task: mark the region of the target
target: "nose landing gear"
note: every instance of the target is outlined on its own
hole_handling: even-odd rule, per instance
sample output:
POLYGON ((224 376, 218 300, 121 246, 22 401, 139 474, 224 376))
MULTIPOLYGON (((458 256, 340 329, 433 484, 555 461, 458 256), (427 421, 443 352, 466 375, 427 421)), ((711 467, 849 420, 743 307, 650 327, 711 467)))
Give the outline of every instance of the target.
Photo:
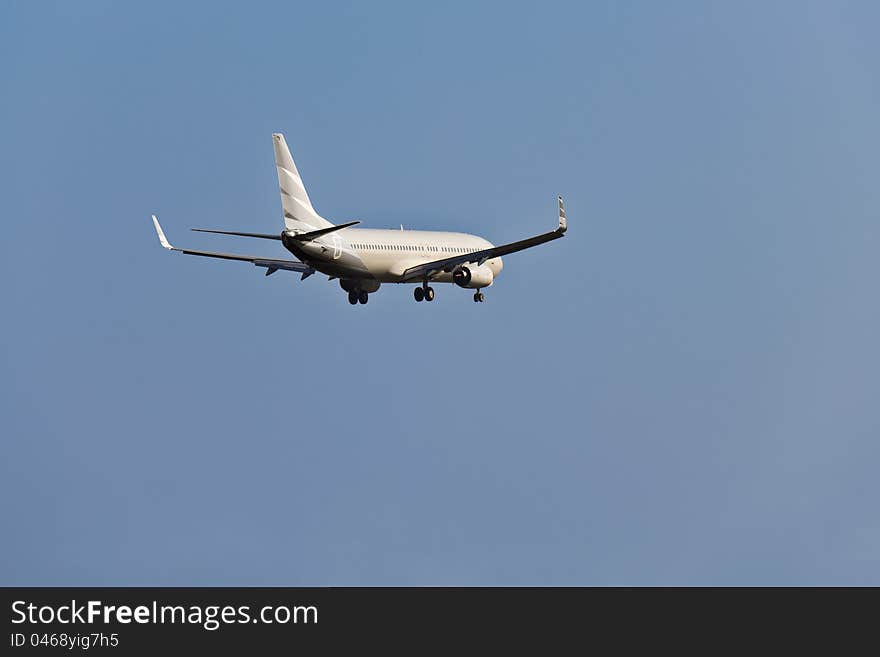
POLYGON ((364 304, 368 303, 369 296, 367 292, 362 290, 358 291, 357 290, 353 290, 348 293, 348 300, 351 305, 355 305, 359 303, 364 304))
POLYGON ((483 302, 484 300, 484 294, 478 290, 473 296, 474 302, 483 302))

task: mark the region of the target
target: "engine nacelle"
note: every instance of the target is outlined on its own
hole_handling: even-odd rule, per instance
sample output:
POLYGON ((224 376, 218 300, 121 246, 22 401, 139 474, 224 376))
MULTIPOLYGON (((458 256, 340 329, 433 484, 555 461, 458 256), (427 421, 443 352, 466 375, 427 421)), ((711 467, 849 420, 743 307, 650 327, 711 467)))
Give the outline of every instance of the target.
POLYGON ((454 270, 452 277, 455 284, 462 288, 475 289, 488 287, 493 283, 494 275, 491 269, 484 264, 479 266, 462 266, 454 270))

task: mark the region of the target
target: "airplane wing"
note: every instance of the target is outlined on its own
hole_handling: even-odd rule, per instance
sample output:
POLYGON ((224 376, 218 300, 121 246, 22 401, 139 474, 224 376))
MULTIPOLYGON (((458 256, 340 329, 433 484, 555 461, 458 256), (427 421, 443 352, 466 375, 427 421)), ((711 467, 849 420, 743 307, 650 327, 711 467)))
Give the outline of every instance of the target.
POLYGON ((555 230, 536 236, 515 242, 482 250, 417 265, 406 269, 402 276, 402 282, 419 281, 428 280, 435 275, 441 272, 452 272, 457 266, 470 263, 481 265, 487 260, 530 248, 564 236, 567 229, 567 223, 562 196, 558 196, 558 225, 555 230))
POLYGON ((293 260, 285 260, 216 252, 212 252, 177 248, 169 243, 156 216, 152 214, 152 219, 161 245, 166 249, 180 252, 184 254, 250 262, 256 266, 266 268, 266 277, 278 270, 286 270, 302 272, 302 280, 315 273, 315 269, 304 263, 293 260))

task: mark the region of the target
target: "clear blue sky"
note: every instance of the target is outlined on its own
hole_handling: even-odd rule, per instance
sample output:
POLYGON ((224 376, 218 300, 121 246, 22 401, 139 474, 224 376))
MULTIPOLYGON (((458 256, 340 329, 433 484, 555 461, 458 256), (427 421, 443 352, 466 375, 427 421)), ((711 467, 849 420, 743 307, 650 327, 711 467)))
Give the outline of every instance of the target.
POLYGON ((0 7, 0 178, 3 190, 0 511, 0 583, 125 585, 558 584, 880 584, 880 303, 880 48, 878 3, 783 2, 395 3, 121 3, 109 2, 4 2, 0 7), (190 233, 193 226, 270 232, 282 225, 270 139, 272 131, 285 132, 316 208, 333 221, 360 219, 369 227, 457 228, 503 243, 553 226, 557 192, 566 195, 570 231, 564 240, 506 258, 505 272, 477 306, 466 291, 442 285, 433 304, 414 304, 409 288, 386 286, 364 307, 351 308, 336 282, 279 273, 269 278, 250 265, 169 255, 157 243, 148 215, 157 211, 172 242, 280 257, 279 244, 190 233))

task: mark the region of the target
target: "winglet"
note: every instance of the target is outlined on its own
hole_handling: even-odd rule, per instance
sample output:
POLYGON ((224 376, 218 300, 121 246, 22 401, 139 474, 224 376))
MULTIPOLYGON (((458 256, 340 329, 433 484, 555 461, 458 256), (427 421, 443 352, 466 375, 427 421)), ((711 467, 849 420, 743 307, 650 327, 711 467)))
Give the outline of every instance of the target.
POLYGON ((166 249, 170 250, 174 250, 174 248, 168 241, 157 219, 156 215, 152 215, 152 219, 161 245, 166 249))
POLYGON ((563 199, 561 195, 558 198, 558 232, 564 233, 567 229, 567 222, 565 212, 563 199))

